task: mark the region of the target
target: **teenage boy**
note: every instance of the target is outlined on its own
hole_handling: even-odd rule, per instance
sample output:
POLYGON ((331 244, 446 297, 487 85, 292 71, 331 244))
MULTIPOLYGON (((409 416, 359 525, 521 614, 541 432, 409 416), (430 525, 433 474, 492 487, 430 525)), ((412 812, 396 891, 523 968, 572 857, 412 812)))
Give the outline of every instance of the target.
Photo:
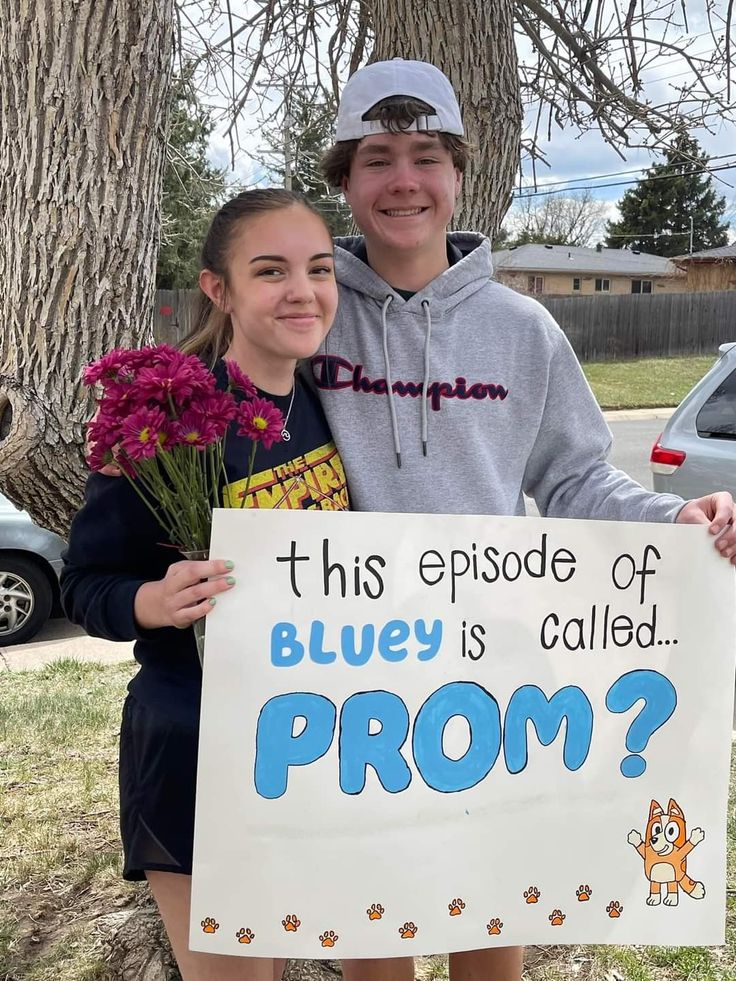
MULTIPOLYGON (((447 234, 469 155, 458 103, 448 79, 431 64, 397 59, 370 65, 355 73, 344 88, 337 121, 336 141, 322 164, 331 186, 341 187, 363 236, 337 240, 336 273, 341 288, 338 316, 323 349, 312 361, 315 380, 348 475, 353 506, 360 510, 524 515, 523 492, 533 497, 543 515, 607 519, 704 523, 715 536, 735 517, 732 498, 726 492, 686 503, 676 496, 650 493, 606 461, 612 438, 569 344, 557 324, 540 304, 491 280, 491 245, 482 235, 465 232, 447 234)), ((522 948, 498 948, 450 955, 451 981, 518 981, 522 973, 522 948)), ((414 973, 410 958, 344 962, 346 980, 410 981, 414 973)), ((715 543, 724 556, 736 562, 736 532, 732 526, 715 543)))

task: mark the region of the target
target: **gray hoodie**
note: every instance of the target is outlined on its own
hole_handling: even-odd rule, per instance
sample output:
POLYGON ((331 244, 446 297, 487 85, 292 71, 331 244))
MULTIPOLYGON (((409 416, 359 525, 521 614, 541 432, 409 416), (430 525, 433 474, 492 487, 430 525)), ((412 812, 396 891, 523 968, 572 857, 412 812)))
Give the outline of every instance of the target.
POLYGON ((534 498, 542 515, 648 521, 673 521, 683 502, 678 496, 652 494, 606 462, 612 437, 570 346, 558 325, 540 304, 493 281, 490 242, 478 234, 459 232, 449 237, 463 257, 407 302, 353 252, 362 239, 337 239, 336 273, 340 288, 339 312, 332 330, 312 364, 318 389, 347 473, 352 504, 356 510, 521 515, 525 512, 522 492, 534 498))

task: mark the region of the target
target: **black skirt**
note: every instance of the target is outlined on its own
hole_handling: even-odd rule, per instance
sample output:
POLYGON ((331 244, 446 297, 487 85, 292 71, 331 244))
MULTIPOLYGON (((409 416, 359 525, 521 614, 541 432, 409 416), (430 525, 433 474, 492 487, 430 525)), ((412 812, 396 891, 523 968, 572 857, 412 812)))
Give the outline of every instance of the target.
POLYGON ((179 711, 171 716, 143 704, 129 694, 124 704, 120 738, 119 771, 121 833, 124 853, 123 877, 130 881, 144 880, 146 871, 163 871, 191 875, 192 867, 199 718, 198 710, 179 711))

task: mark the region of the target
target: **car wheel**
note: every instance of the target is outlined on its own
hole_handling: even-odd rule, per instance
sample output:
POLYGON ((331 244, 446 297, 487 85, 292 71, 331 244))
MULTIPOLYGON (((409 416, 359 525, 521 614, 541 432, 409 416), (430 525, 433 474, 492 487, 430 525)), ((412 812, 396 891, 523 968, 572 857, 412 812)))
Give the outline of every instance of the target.
POLYGON ((31 639, 48 620, 52 606, 52 590, 48 580, 42 569, 33 561, 16 555, 6 556, 0 555, 0 647, 23 643, 31 639))

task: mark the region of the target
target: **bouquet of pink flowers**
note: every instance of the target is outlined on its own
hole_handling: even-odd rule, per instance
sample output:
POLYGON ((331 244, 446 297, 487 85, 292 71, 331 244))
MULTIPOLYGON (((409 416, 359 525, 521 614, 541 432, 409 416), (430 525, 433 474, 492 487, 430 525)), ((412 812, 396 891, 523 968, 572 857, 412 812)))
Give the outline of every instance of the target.
POLYGON ((215 377, 197 356, 184 354, 165 344, 136 350, 114 350, 84 370, 84 383, 102 387, 95 418, 88 424, 88 464, 97 471, 110 462, 117 464, 167 533, 173 545, 185 552, 209 548, 212 509, 226 502, 220 501, 220 487, 225 478, 224 462, 226 433, 233 419, 238 423, 237 433, 253 440, 241 507, 247 498, 258 443, 268 449, 282 438, 283 416, 273 403, 258 396, 256 388, 235 362, 225 361, 228 378, 227 390, 217 390, 215 377))

